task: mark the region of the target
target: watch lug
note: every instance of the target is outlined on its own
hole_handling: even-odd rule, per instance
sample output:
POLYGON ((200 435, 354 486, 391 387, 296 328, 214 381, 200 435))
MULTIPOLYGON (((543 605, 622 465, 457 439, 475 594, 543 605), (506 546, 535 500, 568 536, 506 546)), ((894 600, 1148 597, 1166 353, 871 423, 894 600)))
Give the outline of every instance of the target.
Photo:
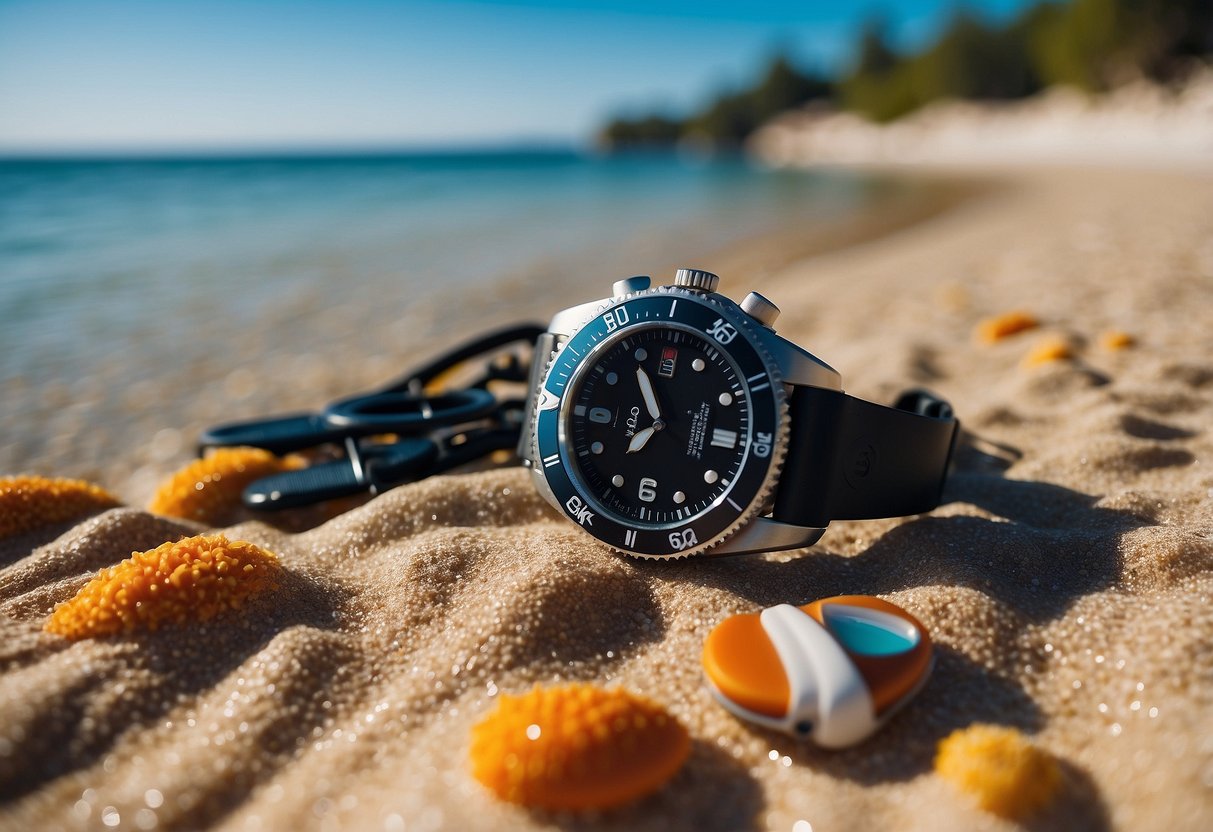
POLYGON ((540 495, 560 513, 562 508, 546 479, 542 471, 542 467, 532 467, 531 472, 534 485, 540 495))
POLYGON ((766 328, 755 328, 757 335, 779 368, 783 382, 795 385, 808 386, 842 391, 842 382, 840 373, 818 358, 794 343, 766 328))
POLYGON ((605 298, 574 306, 556 313, 549 324, 548 331, 558 336, 569 337, 584 324, 600 312, 608 307, 614 298, 605 298))
POLYGON ((776 551, 808 547, 817 542, 825 532, 826 528, 802 527, 780 522, 766 517, 757 517, 740 530, 730 536, 721 544, 710 549, 704 555, 712 557, 776 551))
POLYGON ((544 405, 544 397, 550 395, 540 387, 551 357, 559 345, 557 337, 548 331, 539 336, 535 345, 528 380, 528 395, 520 427, 519 442, 516 449, 517 454, 526 466, 534 465, 536 461, 534 442, 534 419, 537 409, 542 409, 544 405))

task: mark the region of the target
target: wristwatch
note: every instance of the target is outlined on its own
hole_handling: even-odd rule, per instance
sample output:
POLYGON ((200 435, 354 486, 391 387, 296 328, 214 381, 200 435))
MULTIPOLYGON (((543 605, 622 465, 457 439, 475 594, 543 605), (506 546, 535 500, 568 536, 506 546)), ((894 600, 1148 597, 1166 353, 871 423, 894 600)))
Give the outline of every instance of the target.
POLYGON ((672 285, 652 286, 649 276, 616 281, 611 296, 558 312, 537 342, 519 450, 542 496, 583 530, 619 552, 642 558, 728 555, 800 548, 815 544, 831 521, 925 513, 938 506, 959 424, 947 402, 923 390, 908 391, 890 408, 845 395, 838 371, 772 330, 780 309, 754 291, 738 304, 716 291, 720 278, 699 269, 678 269, 672 285))

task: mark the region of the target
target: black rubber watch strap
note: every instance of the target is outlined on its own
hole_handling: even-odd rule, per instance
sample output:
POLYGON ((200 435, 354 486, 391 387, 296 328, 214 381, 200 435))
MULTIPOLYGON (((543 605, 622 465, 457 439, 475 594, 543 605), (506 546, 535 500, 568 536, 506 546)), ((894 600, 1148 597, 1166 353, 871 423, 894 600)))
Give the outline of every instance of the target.
POLYGON ((824 527, 832 520, 869 519, 921 513, 935 508, 939 502, 959 424, 947 402, 921 389, 904 393, 892 407, 881 406, 835 391, 812 387, 795 387, 790 400, 791 430, 788 453, 774 503, 773 519, 799 526, 824 527))

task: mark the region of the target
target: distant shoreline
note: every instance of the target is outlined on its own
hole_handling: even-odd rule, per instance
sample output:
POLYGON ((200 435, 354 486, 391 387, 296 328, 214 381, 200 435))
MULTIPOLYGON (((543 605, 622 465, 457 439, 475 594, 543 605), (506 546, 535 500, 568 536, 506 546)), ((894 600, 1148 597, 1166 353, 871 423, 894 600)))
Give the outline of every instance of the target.
POLYGON ((1057 88, 1014 103, 940 102, 890 124, 875 124, 851 113, 814 109, 788 113, 755 132, 747 147, 758 158, 773 166, 818 168, 834 166, 890 170, 913 168, 989 171, 1039 167, 1145 167, 1213 170, 1213 69, 1196 75, 1176 91, 1145 82, 1126 85, 1108 94, 1093 98, 1071 89, 1057 88))

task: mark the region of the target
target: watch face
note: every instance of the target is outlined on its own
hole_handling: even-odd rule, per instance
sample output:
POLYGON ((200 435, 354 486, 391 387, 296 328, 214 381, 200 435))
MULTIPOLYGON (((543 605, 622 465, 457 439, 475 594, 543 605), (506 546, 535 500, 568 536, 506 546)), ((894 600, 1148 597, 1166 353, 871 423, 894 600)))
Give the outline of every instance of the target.
POLYGON ((594 352, 578 375, 580 383, 572 390, 565 431, 574 475, 595 504, 621 522, 649 527, 671 526, 704 512, 725 495, 744 462, 746 447, 740 438, 749 434, 750 407, 737 366, 715 341, 681 326, 651 324, 634 327, 594 352))
POLYGON ((772 364, 751 337, 739 311, 685 290, 661 288, 612 306, 579 329, 556 356, 545 380, 536 417, 536 438, 546 481, 569 518, 610 546, 635 554, 660 557, 698 552, 713 545, 755 513, 773 478, 772 460, 778 459, 783 427, 783 390, 772 364))

